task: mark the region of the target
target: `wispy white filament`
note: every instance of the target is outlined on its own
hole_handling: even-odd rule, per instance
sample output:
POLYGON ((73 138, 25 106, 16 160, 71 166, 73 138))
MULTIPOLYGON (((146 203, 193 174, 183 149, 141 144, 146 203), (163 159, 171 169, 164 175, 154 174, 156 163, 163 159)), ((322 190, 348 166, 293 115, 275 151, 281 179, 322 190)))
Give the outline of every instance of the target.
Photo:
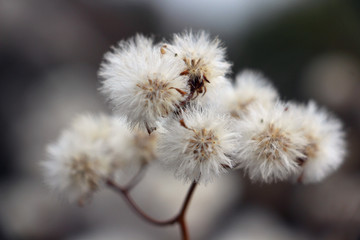
POLYGON ((190 88, 196 89, 193 95, 193 100, 205 102, 211 101, 215 97, 217 92, 227 81, 225 77, 230 71, 231 64, 226 59, 225 49, 222 45, 221 41, 217 38, 211 39, 209 34, 204 31, 194 32, 190 31, 186 31, 181 34, 174 34, 172 41, 168 44, 165 44, 166 48, 164 48, 164 55, 170 55, 177 59, 184 64, 180 74, 187 77, 187 83, 190 88))
POLYGON ((302 150, 306 144, 306 140, 300 131, 300 124, 299 120, 289 113, 286 105, 279 102, 270 109, 265 109, 262 105, 256 104, 249 106, 248 112, 238 123, 238 130, 241 135, 238 145, 240 167, 244 168, 247 172, 252 180, 271 182, 279 180, 285 180, 300 172, 299 159, 304 157, 302 150))
POLYGON ((302 166, 303 169, 297 176, 298 181, 305 183, 316 182, 320 181, 336 169, 337 169, 344 159, 346 150, 344 135, 341 122, 324 109, 320 109, 312 100, 307 105, 293 104, 289 105, 289 111, 301 119, 301 130, 307 141, 307 143, 303 151, 305 155, 302 166))
POLYGON ((235 81, 235 88, 229 88, 227 92, 224 95, 224 102, 225 106, 232 116, 239 118, 248 112, 248 107, 252 104, 259 104, 265 109, 270 109, 274 105, 276 101, 279 97, 277 91, 267 79, 260 73, 249 70, 244 70, 237 75, 235 81))
POLYGON ((126 41, 122 41, 110 52, 105 55, 105 59, 100 69, 99 74, 102 79, 102 91, 107 97, 114 107, 114 111, 118 114, 125 117, 132 127, 139 126, 146 129, 150 132, 154 130, 157 126, 160 118, 166 117, 171 113, 176 110, 183 100, 187 90, 187 85, 186 78, 178 73, 182 72, 183 63, 171 57, 161 55, 160 47, 154 46, 153 40, 138 34, 136 37, 126 41))
POLYGON ((236 135, 234 132, 233 123, 229 116, 220 114, 210 108, 191 107, 185 111, 179 116, 165 122, 159 134, 159 141, 158 148, 159 158, 170 170, 174 171, 176 177, 188 181, 198 181, 202 183, 206 183, 210 181, 221 173, 226 171, 226 168, 231 168, 233 164, 231 157, 236 145, 236 135))
POLYGON ((116 118, 103 115, 96 116, 86 115, 82 115, 75 119, 71 127, 63 132, 56 142, 49 145, 47 149, 48 155, 48 159, 42 163, 45 171, 46 181, 51 188, 64 195, 71 201, 78 201, 83 204, 91 194, 102 186, 105 180, 112 177, 118 170, 122 170, 128 166, 135 164, 139 165, 147 163, 155 159, 155 137, 138 131, 134 133, 130 132, 123 121, 116 118))

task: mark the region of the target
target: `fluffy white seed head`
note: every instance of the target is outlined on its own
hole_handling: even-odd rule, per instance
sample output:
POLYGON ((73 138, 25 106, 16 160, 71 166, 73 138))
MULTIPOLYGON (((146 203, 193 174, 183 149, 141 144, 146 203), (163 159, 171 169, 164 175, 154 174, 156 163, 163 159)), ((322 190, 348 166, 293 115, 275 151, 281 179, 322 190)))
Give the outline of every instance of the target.
POLYGON ((279 180, 284 180, 299 172, 300 168, 298 159, 304 157, 302 150, 306 143, 306 139, 301 133, 299 129, 300 124, 299 120, 289 113, 285 104, 278 102, 270 109, 265 109, 261 104, 254 104, 248 107, 248 112, 242 119, 238 121, 238 130, 241 136, 237 146, 238 148, 239 165, 246 170, 252 180, 258 181, 263 181, 267 183, 279 180))
POLYGON ((207 108, 191 107, 184 111, 177 117, 172 118, 165 122, 159 133, 159 139, 158 150, 159 158, 170 170, 174 171, 177 178, 187 181, 198 181, 202 183, 206 183, 210 181, 221 173, 226 171, 226 167, 232 168, 232 161, 230 157, 233 153, 236 143, 236 135, 233 128, 233 123, 229 115, 218 114, 216 110, 207 108))
POLYGON ((127 161, 125 162, 132 162, 137 165, 149 164, 157 159, 156 150, 157 139, 157 135, 156 132, 149 135, 148 133, 140 129, 138 129, 134 131, 133 130, 131 138, 127 143, 126 149, 128 153, 127 157, 126 155, 127 161))
POLYGON ((332 172, 337 169, 344 159, 346 151, 344 137, 345 135, 343 131, 341 122, 323 109, 319 109, 313 100, 306 105, 293 104, 289 105, 289 111, 301 118, 301 123, 302 131, 307 141, 307 143, 303 151, 304 155, 302 167, 304 169, 296 176, 297 180, 304 183, 317 182, 323 179, 332 172))
POLYGON ((181 34, 175 34, 171 43, 169 44, 165 44, 163 50, 164 55, 169 55, 183 63, 183 67, 179 74, 187 77, 187 83, 195 99, 206 101, 207 98, 211 98, 211 95, 216 94, 216 92, 226 81, 225 75, 229 73, 231 65, 225 58, 225 48, 222 47, 221 41, 217 38, 211 40, 209 34, 204 31, 200 31, 195 33, 191 31, 186 31, 181 34), (201 97, 204 93, 205 98, 201 97))
POLYGON ((47 147, 48 159, 43 162, 46 181, 51 188, 67 196, 70 201, 76 201, 83 202, 95 191, 103 184, 104 179, 110 176, 114 172, 113 164, 115 160, 119 162, 118 158, 124 150, 123 146, 129 138, 130 134, 129 130, 125 127, 123 122, 117 120, 103 115, 95 117, 88 115, 83 115, 76 118, 70 128, 64 131, 56 142, 47 147))
POLYGON ((70 201, 77 201, 82 204, 90 197, 92 193, 101 187, 107 178, 111 178, 116 174, 123 174, 128 169, 134 166, 137 167, 151 162, 156 159, 155 148, 156 150, 156 134, 150 135, 138 129, 131 132, 127 127, 124 120, 113 117, 102 115, 97 116, 81 115, 75 119, 70 128, 64 131, 56 142, 47 147, 48 159, 42 163, 44 168, 46 181, 50 187, 68 197, 70 201))
POLYGON ((114 161, 114 171, 113 180, 120 184, 124 184, 130 181, 138 171, 146 165, 151 163, 157 160, 156 148, 157 138, 157 131, 156 131, 149 135, 146 131, 136 128, 131 131, 131 135, 123 145, 123 150, 120 157, 119 155, 114 161))
POLYGON ((226 109, 230 112, 232 116, 236 118, 240 118, 248 112, 248 107, 252 104, 260 104, 265 109, 270 109, 274 105, 276 101, 279 97, 277 91, 272 85, 262 74, 249 70, 245 70, 236 76, 235 83, 235 87, 229 90, 224 96, 224 102, 226 109))
POLYGON ((105 94, 112 104, 116 113, 125 117, 132 127, 139 126, 146 129, 150 132, 157 127, 157 123, 161 117, 166 117, 175 110, 184 99, 184 95, 187 91, 187 86, 186 77, 179 74, 183 68, 183 63, 172 57, 164 56, 161 52, 159 46, 154 46, 152 40, 141 35, 135 37, 127 41, 122 41, 110 52, 105 55, 105 59, 100 69, 99 74, 103 80, 101 90, 105 94))

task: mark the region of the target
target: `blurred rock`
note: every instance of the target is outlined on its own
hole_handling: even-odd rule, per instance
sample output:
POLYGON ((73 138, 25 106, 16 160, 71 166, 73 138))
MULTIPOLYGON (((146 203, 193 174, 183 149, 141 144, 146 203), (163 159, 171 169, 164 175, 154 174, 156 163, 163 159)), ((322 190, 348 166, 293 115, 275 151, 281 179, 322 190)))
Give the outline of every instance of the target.
POLYGON ((266 211, 263 209, 257 209, 251 208, 247 210, 239 213, 237 217, 232 220, 218 235, 210 239, 233 240, 286 240, 290 239, 295 240, 310 240, 309 236, 299 231, 294 230, 290 228, 278 219, 278 217, 270 212, 266 211))

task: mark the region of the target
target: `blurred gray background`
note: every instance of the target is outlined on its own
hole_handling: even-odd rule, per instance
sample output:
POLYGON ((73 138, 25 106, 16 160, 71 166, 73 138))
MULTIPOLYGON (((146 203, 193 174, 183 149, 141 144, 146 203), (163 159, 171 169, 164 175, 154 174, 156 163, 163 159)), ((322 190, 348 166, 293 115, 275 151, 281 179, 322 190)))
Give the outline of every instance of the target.
MULTIPOLYGON (((158 228, 145 223, 131 212, 119 196, 106 190, 97 194, 90 205, 82 208, 68 204, 49 191, 43 182, 39 162, 46 157, 45 148, 46 144, 56 139, 62 128, 66 127, 73 117, 81 113, 110 112, 98 90, 97 70, 105 52, 119 40, 130 37, 137 33, 152 35, 158 40, 170 37, 172 33, 180 32, 187 28, 208 30, 214 36, 218 35, 227 47, 228 58, 233 64, 233 76, 242 69, 249 68, 261 71, 274 83, 285 100, 294 99, 301 101, 313 99, 337 114, 343 121, 346 129, 349 153, 341 169, 319 184, 307 185, 294 185, 287 183, 264 185, 251 183, 239 172, 234 172, 199 190, 196 194, 189 213, 190 233, 193 239, 257 240, 264 239, 319 239, 323 240, 360 239, 360 12, 360 0, 291 0, 244 0, 200 1, 182 0, 165 1, 129 0, 75 0, 71 1, 45 0, 0 0, 0 122, 1 126, 0 177, 0 239, 9 240, 25 239, 44 240, 70 239, 74 240, 151 239, 180 239, 180 233, 176 227, 158 228)), ((135 189, 134 196, 149 213, 160 218, 167 218, 176 212, 187 188, 156 165, 151 167, 143 182, 135 189)))

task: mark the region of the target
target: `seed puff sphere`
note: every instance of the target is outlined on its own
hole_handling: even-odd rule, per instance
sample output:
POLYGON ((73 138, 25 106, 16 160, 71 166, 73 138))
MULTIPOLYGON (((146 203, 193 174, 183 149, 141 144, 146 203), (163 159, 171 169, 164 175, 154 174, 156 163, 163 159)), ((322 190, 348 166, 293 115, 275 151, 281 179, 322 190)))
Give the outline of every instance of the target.
POLYGON ((134 161, 141 164, 141 165, 148 164, 156 160, 157 159, 156 152, 157 135, 158 134, 154 133, 150 135, 144 131, 138 130, 134 132, 133 131, 132 141, 129 143, 133 145, 128 148, 131 149, 131 156, 129 156, 129 161, 134 161))
POLYGON ((235 81, 235 86, 232 90, 227 92, 224 97, 224 102, 226 107, 233 117, 240 118, 248 112, 248 107, 252 104, 260 104, 264 109, 269 109, 275 104, 279 97, 277 91, 269 81, 261 74, 257 72, 249 70, 245 70, 236 75, 235 81))
POLYGON ((322 180, 340 166, 344 159, 346 151, 346 145, 344 139, 345 135, 340 121, 329 113, 324 109, 321 109, 311 100, 307 105, 295 104, 291 104, 289 107, 289 111, 301 118, 301 124, 303 133, 307 141, 307 143, 303 151, 304 155, 302 167, 304 169, 296 177, 299 182, 308 183, 321 181, 322 180))
POLYGON ((115 113, 126 118, 131 127, 137 126, 147 129, 149 133, 156 129, 160 118, 166 117, 171 113, 176 110, 182 101, 187 90, 187 84, 184 76, 179 75, 179 71, 183 68, 182 63, 171 57, 171 58, 162 55, 159 46, 154 46, 152 39, 137 34, 137 36, 126 41, 122 41, 113 50, 105 55, 104 60, 99 71, 99 75, 102 80, 102 86, 101 90, 112 104, 114 108, 115 113))
POLYGON ((182 62, 183 66, 179 74, 186 77, 187 84, 190 89, 187 95, 187 101, 194 100, 207 102, 208 99, 212 99, 222 85, 227 81, 225 77, 230 71, 231 64, 226 61, 225 49, 222 45, 221 41, 217 38, 211 40, 209 34, 204 31, 200 31, 195 33, 190 30, 180 34, 174 34, 172 41, 168 44, 163 44, 162 48, 164 55, 169 55, 182 62))
POLYGON ((300 124, 299 120, 289 113, 285 104, 278 102, 270 109, 265 109, 261 104, 254 104, 249 107, 248 112, 237 124, 240 138, 237 146, 238 150, 239 166, 244 169, 248 173, 250 178, 255 181, 261 181, 268 183, 280 180, 285 180, 289 178, 300 171, 299 158, 305 157, 302 150, 306 144, 306 139, 300 131, 300 124))
POLYGON ((201 183, 206 183, 210 181, 221 173, 226 171, 226 168, 231 168, 233 163, 231 157, 234 153, 233 152, 236 145, 236 136, 233 123, 229 115, 218 114, 216 109, 193 107, 193 106, 180 113, 179 116, 167 120, 159 132, 158 152, 159 158, 170 170, 174 172, 177 178, 182 179, 186 182, 191 181, 197 181, 201 183))
POLYGON ((130 133, 123 123, 117 119, 103 115, 98 116, 82 115, 75 119, 70 128, 64 131, 56 142, 49 145, 47 149, 48 159, 42 163, 45 174, 45 179, 48 185, 56 191, 66 196, 71 201, 77 201, 82 204, 95 191, 103 184, 105 178, 110 177, 114 170, 115 162, 120 160, 126 144, 130 138, 130 133))

